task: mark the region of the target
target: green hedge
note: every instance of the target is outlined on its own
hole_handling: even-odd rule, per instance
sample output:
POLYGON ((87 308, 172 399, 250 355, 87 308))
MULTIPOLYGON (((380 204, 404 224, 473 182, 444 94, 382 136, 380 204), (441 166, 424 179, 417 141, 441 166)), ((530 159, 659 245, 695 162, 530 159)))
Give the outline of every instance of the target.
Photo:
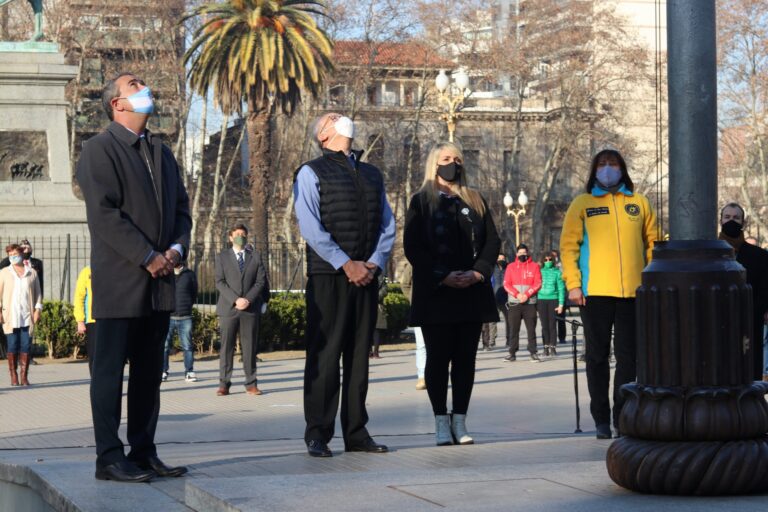
POLYGON ((74 318, 73 307, 69 302, 61 301, 44 301, 40 321, 34 326, 33 335, 35 342, 45 344, 48 357, 55 358, 71 357, 76 358, 85 346, 85 337, 77 334, 77 323, 74 318))
POLYGON ((396 284, 388 284, 388 292, 383 301, 387 317, 387 339, 397 339, 399 335, 407 326, 410 307, 410 303, 402 292, 400 285, 396 284))
MULTIPOLYGON (((262 352, 277 350, 303 350, 306 325, 305 297, 303 293, 287 292, 273 295, 266 313, 261 317, 260 340, 259 347, 262 352)), ((34 335, 35 342, 46 347, 47 356, 55 358, 76 357, 82 354, 85 348, 85 337, 77 335, 77 324, 74 318, 72 304, 62 301, 44 301, 40 322, 35 326, 34 335)), ((194 307, 192 341, 197 354, 209 353, 213 354, 219 349, 220 334, 217 315, 213 313, 204 313, 194 307)), ((388 293, 384 300, 388 321, 387 339, 396 339, 401 331, 406 328, 410 304, 397 284, 388 284, 388 293)), ((176 337, 174 345, 180 348, 176 337)))
POLYGON ((275 350, 303 349, 306 325, 306 312, 305 297, 303 293, 291 292, 274 294, 268 305, 267 313, 261 317, 260 336, 260 350, 265 352, 275 350))

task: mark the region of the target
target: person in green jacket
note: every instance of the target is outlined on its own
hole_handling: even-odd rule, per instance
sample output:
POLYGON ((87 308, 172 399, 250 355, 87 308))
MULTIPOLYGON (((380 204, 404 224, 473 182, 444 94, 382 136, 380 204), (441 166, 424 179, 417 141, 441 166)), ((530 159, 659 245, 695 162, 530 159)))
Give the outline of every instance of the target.
POLYGON ((565 287, 560 270, 555 266, 551 252, 547 252, 543 257, 541 273, 542 277, 542 286, 538 294, 538 300, 536 304, 536 308, 542 328, 542 338, 545 356, 555 356, 557 339, 556 316, 563 313, 565 298, 565 287))

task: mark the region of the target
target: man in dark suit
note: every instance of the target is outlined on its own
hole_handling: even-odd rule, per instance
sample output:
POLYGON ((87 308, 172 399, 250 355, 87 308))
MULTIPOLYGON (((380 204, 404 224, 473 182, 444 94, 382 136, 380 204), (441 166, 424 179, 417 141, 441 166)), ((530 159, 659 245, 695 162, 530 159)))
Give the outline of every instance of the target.
POLYGON ((112 123, 103 132, 85 142, 77 168, 76 176, 84 196, 91 241, 93 316, 98 323, 90 393, 97 455, 96 479, 141 483, 155 476, 181 476, 187 468, 166 466, 158 457, 154 440, 160 405, 160 390, 164 343, 175 301, 173 267, 186 256, 191 227, 189 202, 176 161, 170 149, 145 128, 154 107, 151 92, 135 74, 124 73, 106 83, 102 95, 102 104, 112 123), (117 431, 120 423, 124 365, 129 360, 127 439, 131 449, 127 457, 117 431))
POLYGON ((229 240, 232 246, 221 252, 216 259, 215 265, 216 287, 219 293, 216 311, 218 315, 221 331, 220 366, 220 380, 217 396, 228 396, 231 382, 236 337, 239 331, 245 377, 246 392, 250 395, 261 395, 262 391, 257 386, 256 368, 257 356, 257 340, 263 293, 266 281, 266 273, 258 251, 246 250, 248 230, 243 224, 238 224, 229 231, 229 240))

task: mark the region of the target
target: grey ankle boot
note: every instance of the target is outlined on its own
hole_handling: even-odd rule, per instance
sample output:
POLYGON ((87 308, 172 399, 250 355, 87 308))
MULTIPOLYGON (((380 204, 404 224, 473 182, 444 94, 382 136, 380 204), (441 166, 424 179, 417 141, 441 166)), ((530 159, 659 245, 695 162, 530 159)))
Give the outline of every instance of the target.
POLYGON ((473 444, 474 442, 473 438, 468 433, 466 427, 466 414, 451 414, 451 430, 454 442, 461 445, 473 444))
POLYGON ((450 416, 446 415, 435 415, 436 445, 439 446, 452 445, 453 443, 451 431, 451 423, 450 416))

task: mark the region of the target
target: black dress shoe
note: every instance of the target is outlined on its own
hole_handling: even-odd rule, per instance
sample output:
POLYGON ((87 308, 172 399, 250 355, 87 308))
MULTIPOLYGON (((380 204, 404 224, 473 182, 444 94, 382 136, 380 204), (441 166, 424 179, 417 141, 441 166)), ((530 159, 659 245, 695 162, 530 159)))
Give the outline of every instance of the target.
POLYGON ((377 443, 370 437, 365 440, 359 443, 353 444, 346 447, 345 451, 350 452, 384 453, 389 452, 388 447, 382 444, 377 443))
POLYGON ((596 427, 596 439, 612 439, 612 433, 610 425, 606 423, 607 424, 598 424, 596 427))
POLYGON ((308 454, 313 457, 332 457, 332 451, 328 448, 327 443, 320 440, 311 440, 306 443, 307 447, 308 454))
POLYGON ((156 471, 141 469, 132 462, 125 460, 101 467, 97 466, 95 474, 95 478, 99 480, 109 480, 128 483, 136 483, 145 482, 156 476, 156 471))
POLYGON ((171 467, 166 465, 156 456, 151 456, 143 460, 135 462, 136 466, 141 469, 154 471, 159 477, 179 477, 188 472, 188 470, 185 466, 171 467))

